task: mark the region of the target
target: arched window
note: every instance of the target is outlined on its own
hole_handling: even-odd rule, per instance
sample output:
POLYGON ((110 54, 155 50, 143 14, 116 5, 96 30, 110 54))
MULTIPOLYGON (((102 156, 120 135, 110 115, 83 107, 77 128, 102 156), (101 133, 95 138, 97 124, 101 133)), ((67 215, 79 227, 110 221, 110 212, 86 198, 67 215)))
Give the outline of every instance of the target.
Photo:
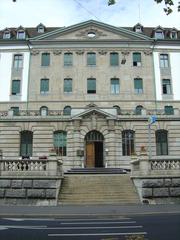
POLYGON ((121 113, 121 109, 118 105, 114 105, 113 108, 115 108, 117 112, 117 115, 120 115, 121 113))
POLYGON ((66 156, 66 151, 67 137, 67 133, 64 131, 57 131, 55 132, 54 133, 54 147, 56 151, 56 154, 59 156, 66 156))
POLYGON ((24 157, 28 157, 32 156, 32 151, 33 137, 33 133, 30 131, 22 131, 20 134, 20 156, 24 157))
POLYGON ((92 142, 97 141, 103 141, 104 140, 104 136, 102 135, 103 134, 95 130, 91 130, 93 131, 88 132, 86 136, 85 135, 85 139, 87 142, 91 141, 89 142, 94 141, 92 142))
POLYGON ((67 115, 65 116, 70 115, 71 115, 71 106, 65 106, 63 110, 63 115, 67 115))
POLYGON ((156 154, 159 155, 168 155, 168 131, 164 130, 157 130, 156 133, 156 154))
POLYGON ((122 148, 123 156, 128 156, 132 155, 135 151, 134 144, 134 138, 135 132, 131 130, 124 130, 122 133, 122 148))
POLYGON ((142 113, 143 106, 139 105, 138 105, 135 110, 135 114, 137 115, 141 115, 142 113))
POLYGON ((40 109, 40 115, 43 116, 47 116, 48 114, 48 108, 46 106, 42 106, 40 109))

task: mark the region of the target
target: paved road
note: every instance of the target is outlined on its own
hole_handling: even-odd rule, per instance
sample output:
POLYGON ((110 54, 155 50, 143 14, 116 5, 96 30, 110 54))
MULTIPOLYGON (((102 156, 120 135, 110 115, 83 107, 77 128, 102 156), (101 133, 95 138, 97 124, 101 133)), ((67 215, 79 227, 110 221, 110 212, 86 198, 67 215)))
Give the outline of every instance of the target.
POLYGON ((47 219, 40 219, 6 218, 0 218, 0 240, 54 240, 58 239, 67 240, 91 240, 89 239, 98 240, 123 240, 128 239, 127 237, 132 235, 137 236, 144 236, 144 239, 153 240, 180 240, 180 214, 172 214, 152 214, 144 215, 122 216, 112 216, 107 217, 97 216, 96 217, 90 216, 85 216, 76 218, 75 216, 55 219, 51 218, 47 219))

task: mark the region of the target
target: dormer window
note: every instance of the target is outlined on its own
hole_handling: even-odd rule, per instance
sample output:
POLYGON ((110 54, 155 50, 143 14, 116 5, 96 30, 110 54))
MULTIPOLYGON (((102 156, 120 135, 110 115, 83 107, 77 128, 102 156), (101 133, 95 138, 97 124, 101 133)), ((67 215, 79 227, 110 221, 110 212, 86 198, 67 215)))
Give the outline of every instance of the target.
POLYGON ((170 38, 173 39, 177 39, 177 31, 173 30, 175 31, 171 31, 170 34, 170 38))
POLYGON ((19 30, 17 33, 17 39, 25 39, 25 31, 23 30, 19 30))
POLYGON ((10 39, 11 35, 10 31, 5 31, 3 34, 3 39, 10 39))
POLYGON ((45 31, 45 27, 41 22, 37 27, 37 32, 40 33, 44 33, 45 31))
POLYGON ((159 29, 158 28, 155 32, 155 38, 158 39, 164 39, 164 34, 163 30, 159 29))
POLYGON ((143 26, 139 23, 137 23, 133 28, 134 31, 138 33, 142 33, 143 31, 143 26))
POLYGON ((142 32, 142 30, 140 26, 138 26, 135 28, 135 32, 142 32))

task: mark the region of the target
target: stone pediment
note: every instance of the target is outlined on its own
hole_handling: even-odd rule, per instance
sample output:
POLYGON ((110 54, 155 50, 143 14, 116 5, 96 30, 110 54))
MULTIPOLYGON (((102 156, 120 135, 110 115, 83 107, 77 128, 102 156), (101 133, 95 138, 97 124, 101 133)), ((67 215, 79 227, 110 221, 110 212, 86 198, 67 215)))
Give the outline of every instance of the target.
POLYGON ((31 40, 42 40, 46 41, 50 40, 52 41, 75 40, 85 40, 89 41, 102 40, 150 40, 150 38, 142 34, 134 32, 130 30, 124 29, 126 28, 115 27, 111 25, 100 22, 94 20, 90 20, 85 22, 84 22, 67 27, 57 29, 53 31, 43 34, 42 35, 37 37, 31 38, 31 40))
POLYGON ((73 117, 71 118, 75 120, 76 119, 90 119, 94 118, 99 119, 106 119, 110 118, 111 119, 115 119, 116 117, 117 116, 108 113, 99 109, 95 108, 91 109, 89 109, 81 113, 76 115, 73 117))

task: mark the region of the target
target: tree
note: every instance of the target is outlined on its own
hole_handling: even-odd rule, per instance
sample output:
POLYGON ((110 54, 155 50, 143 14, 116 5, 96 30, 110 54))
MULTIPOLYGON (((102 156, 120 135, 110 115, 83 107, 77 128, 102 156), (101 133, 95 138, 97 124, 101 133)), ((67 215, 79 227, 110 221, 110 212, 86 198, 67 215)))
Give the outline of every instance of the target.
MULTIPOLYGON (((173 9, 172 11, 172 6, 176 4, 176 2, 175 4, 176 0, 154 0, 157 4, 162 3, 166 4, 165 5, 165 7, 163 9, 167 16, 168 15, 171 13, 172 13, 173 9)), ((116 3, 116 0, 108 0, 108 5, 112 5, 116 3)), ((177 5, 177 9, 180 13, 180 2, 178 2, 177 5)))

